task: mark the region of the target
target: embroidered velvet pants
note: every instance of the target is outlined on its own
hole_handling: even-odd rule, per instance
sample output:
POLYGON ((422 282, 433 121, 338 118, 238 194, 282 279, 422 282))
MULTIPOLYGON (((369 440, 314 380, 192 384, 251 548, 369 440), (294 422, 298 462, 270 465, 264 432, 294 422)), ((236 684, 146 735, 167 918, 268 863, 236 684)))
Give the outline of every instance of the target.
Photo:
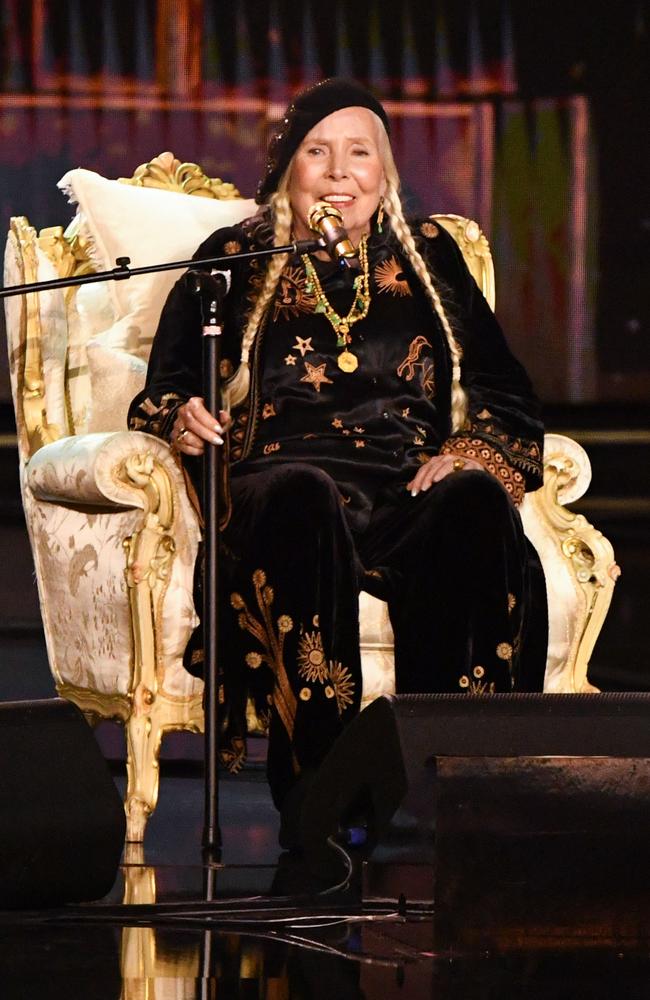
POLYGON ((357 595, 362 587, 387 599, 395 634, 397 691, 490 693, 518 686, 528 589, 528 551, 519 516, 506 492, 489 473, 469 470, 453 474, 413 499, 402 483, 379 493, 367 529, 353 536, 335 483, 316 467, 298 463, 274 465, 261 472, 237 474, 231 481, 233 514, 223 539, 221 659, 224 664, 225 728, 232 738, 242 729, 246 691, 252 691, 256 704, 269 710, 269 782, 277 806, 301 774, 317 767, 345 723, 358 711, 361 691, 357 595))

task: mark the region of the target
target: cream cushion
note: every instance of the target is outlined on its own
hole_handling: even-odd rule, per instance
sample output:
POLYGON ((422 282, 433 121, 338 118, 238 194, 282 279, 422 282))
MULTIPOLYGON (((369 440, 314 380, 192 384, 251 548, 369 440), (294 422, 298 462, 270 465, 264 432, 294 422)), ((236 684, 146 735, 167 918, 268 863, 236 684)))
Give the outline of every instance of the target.
MULTIPOLYGON (((201 243, 216 229, 239 222, 256 211, 255 201, 243 199, 223 200, 188 196, 183 193, 134 186, 107 179, 92 171, 79 168, 66 173, 58 185, 78 207, 81 218, 81 233, 88 242, 96 270, 112 270, 118 257, 131 257, 131 267, 189 259, 201 243)), ((130 400, 143 387, 148 355, 163 305, 170 290, 182 272, 176 269, 107 283, 112 309, 112 322, 86 344, 92 404, 86 429, 95 432, 123 429, 130 400)))

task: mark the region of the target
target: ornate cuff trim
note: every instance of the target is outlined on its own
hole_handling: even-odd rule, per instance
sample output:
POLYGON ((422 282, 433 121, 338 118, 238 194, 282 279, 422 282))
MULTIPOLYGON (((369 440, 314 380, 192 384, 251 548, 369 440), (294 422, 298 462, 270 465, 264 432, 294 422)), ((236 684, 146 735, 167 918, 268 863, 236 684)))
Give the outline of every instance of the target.
POLYGON ((457 436, 449 438, 442 446, 440 450, 440 455, 456 455, 479 462, 485 470, 495 476, 511 496, 514 502, 518 506, 522 503, 525 493, 525 480, 523 475, 509 464, 501 453, 483 439, 457 436))

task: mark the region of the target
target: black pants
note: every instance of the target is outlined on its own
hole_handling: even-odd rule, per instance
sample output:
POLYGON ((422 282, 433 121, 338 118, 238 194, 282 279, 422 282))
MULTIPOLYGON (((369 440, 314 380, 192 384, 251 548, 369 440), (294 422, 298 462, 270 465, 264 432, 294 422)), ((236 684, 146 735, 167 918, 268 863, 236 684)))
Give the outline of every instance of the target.
MULTIPOLYGON (((367 528, 356 536, 350 531, 339 492, 329 476, 317 468, 298 463, 273 466, 262 472, 236 475, 232 481, 233 516, 223 538, 221 661, 223 668, 223 721, 225 743, 231 748, 244 743, 246 694, 252 691, 258 708, 269 711, 269 782, 277 805, 302 772, 316 768, 346 722, 358 711, 361 693, 357 595, 362 588, 387 599, 394 632, 397 691, 490 693, 534 686, 520 675, 530 596, 529 553, 518 513, 506 492, 489 473, 468 470, 450 475, 413 499, 403 484, 387 488, 378 496, 367 528)), ((534 670, 538 677, 545 657, 545 627, 537 628, 534 670)))

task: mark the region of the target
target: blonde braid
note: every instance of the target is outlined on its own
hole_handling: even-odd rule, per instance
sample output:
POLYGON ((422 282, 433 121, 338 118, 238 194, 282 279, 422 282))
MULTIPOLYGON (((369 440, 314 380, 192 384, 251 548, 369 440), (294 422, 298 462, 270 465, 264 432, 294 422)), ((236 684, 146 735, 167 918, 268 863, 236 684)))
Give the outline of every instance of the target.
MULTIPOLYGON (((281 273, 289 258, 287 253, 271 256, 265 275, 263 283, 243 334, 241 350, 240 363, 235 373, 224 388, 224 407, 228 410, 244 401, 250 389, 250 376, 249 355, 258 330, 274 297, 281 273)), ((274 227, 273 242, 275 246, 282 246, 290 242, 292 223, 292 213, 285 185, 281 181, 278 191, 272 197, 270 201, 274 219, 274 227)))
POLYGON ((388 179, 386 191, 384 195, 384 205, 392 227, 416 275, 420 281, 443 327, 452 361, 451 410, 452 431, 457 432, 465 428, 467 419, 468 405, 467 396, 460 382, 462 350, 455 336, 441 300, 424 261, 416 247, 413 236, 404 216, 397 189, 392 179, 388 179))

